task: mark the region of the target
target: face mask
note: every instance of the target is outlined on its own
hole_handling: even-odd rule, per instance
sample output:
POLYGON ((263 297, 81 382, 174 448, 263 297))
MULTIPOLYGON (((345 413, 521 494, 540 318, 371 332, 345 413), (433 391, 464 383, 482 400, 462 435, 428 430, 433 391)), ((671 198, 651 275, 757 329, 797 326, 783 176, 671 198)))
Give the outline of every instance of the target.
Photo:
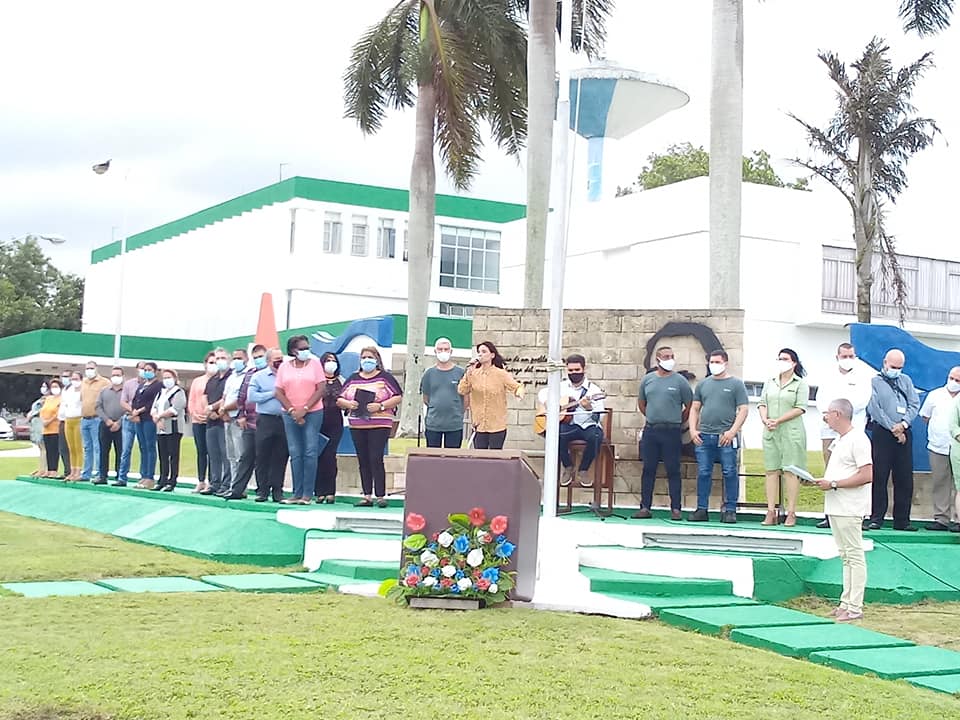
POLYGON ((257 369, 264 369, 267 365, 267 361, 265 356, 262 356, 253 358, 254 366, 257 369))
POLYGON ((365 372, 373 372, 377 367, 377 361, 372 358, 363 358, 360 362, 361 369, 365 372))
POLYGON ((884 368, 883 373, 887 378, 892 379, 897 379, 901 375, 902 369, 898 368, 884 368))
POLYGON ((675 359, 671 358, 667 359, 658 360, 658 364, 664 371, 669 372, 673 371, 676 363, 675 359))
POLYGON ((51 394, 54 396, 59 396, 61 393, 61 388, 57 387, 55 387, 51 389, 51 394))
POLYGON ((151 380, 155 378, 155 372, 149 370, 145 370, 144 372, 143 370, 143 378, 147 380, 151 380))
POLYGON ((111 381, 113 385, 118 386, 122 384, 124 380, 122 376, 111 376, 111 381))
POLYGON ((69 384, 70 382, 70 377, 68 376, 61 376, 61 387, 63 387, 69 384))
POLYGON ((442 363, 446 363, 450 361, 451 357, 451 351, 437 351, 436 354, 436 358, 438 362, 442 363))
POLYGON ((709 370, 712 375, 718 375, 723 374, 726 368, 725 363, 709 363, 709 370))
POLYGON ((141 379, 144 378, 145 378, 146 374, 144 369, 138 369, 138 375, 141 379))
POLYGON ((950 393, 955 393, 960 392, 960 382, 953 380, 948 380, 946 387, 950 393))
POLYGON ((176 381, 172 378, 165 378, 163 380, 162 379, 163 387, 169 389, 173 387, 176 381))
POLYGON ((210 375, 214 374, 217 370, 217 366, 216 362, 208 362, 206 365, 206 374, 210 375))
POLYGON ((840 358, 838 361, 839 368, 845 372, 848 372, 853 370, 855 366, 855 358, 840 358))
POLYGON ((568 373, 568 378, 571 383, 575 385, 581 384, 584 378, 584 373, 568 373))
POLYGON ((42 385, 40 389, 41 395, 47 395, 48 393, 48 388, 46 385, 42 385))
POLYGON ((282 362, 282 360, 277 360, 272 363, 272 368, 277 369, 281 366, 282 362))
POLYGON ((79 380, 71 380, 70 384, 72 388, 77 389, 81 387, 81 381, 79 380))
POLYGON ((226 371, 229 367, 229 362, 225 359, 220 359, 216 361, 216 369, 220 372, 226 371))
POLYGON ((335 375, 338 369, 338 364, 333 361, 328 361, 324 363, 324 370, 327 375, 335 375))
POLYGON ((98 372, 94 369, 87 369, 86 368, 85 373, 86 378, 91 379, 95 378, 97 373, 98 372))
POLYGON ((245 366, 245 362, 240 359, 234 359, 231 364, 232 369, 236 372, 240 372, 244 370, 245 366))
POLYGON ((776 365, 778 373, 782 374, 790 371, 794 369, 794 365, 791 361, 783 360, 778 360, 776 365))
POLYGON ((298 350, 296 356, 298 361, 305 362, 310 359, 310 349, 304 349, 302 350, 298 350))

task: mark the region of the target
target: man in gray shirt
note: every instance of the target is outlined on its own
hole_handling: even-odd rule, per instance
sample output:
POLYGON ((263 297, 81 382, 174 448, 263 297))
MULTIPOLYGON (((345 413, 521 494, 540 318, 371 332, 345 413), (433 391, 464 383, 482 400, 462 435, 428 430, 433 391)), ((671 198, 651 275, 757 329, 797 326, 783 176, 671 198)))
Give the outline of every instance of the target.
POLYGON ((719 348, 708 355, 710 376, 699 383, 696 388, 690 414, 690 431, 698 463, 697 510, 687 518, 690 522, 708 521, 708 506, 714 465, 718 460, 721 464, 724 493, 721 523, 735 523, 739 489, 738 466, 739 432, 747 416, 748 400, 745 386, 741 380, 727 373, 728 354, 719 348))
POLYGON ((658 464, 662 461, 668 478, 672 520, 681 520, 681 485, 680 464, 682 441, 682 424, 687 418, 693 398, 693 393, 687 380, 674 371, 675 359, 673 349, 665 346, 656 350, 657 367, 642 378, 639 389, 638 406, 646 421, 640 440, 640 456, 643 462, 641 485, 641 507, 632 517, 639 519, 652 518, 651 508, 658 464))
POLYGON ((872 395, 867 407, 868 427, 871 432, 873 468, 871 519, 865 524, 867 529, 874 530, 882 528, 888 505, 888 478, 893 474, 893 526, 895 530, 915 531, 916 527, 909 523, 913 492, 912 424, 917 418, 920 406, 919 397, 910 377, 902 372, 905 361, 905 354, 899 349, 891 349, 885 354, 881 373, 872 379, 872 395))
POLYGON ((436 360, 435 365, 425 371, 421 381, 421 391, 423 402, 427 407, 425 422, 425 434, 428 447, 460 448, 463 441, 464 397, 457 392, 458 385, 465 372, 463 368, 457 366, 451 361, 452 347, 450 340, 446 338, 439 338, 434 345, 436 360))
POLYGON ((126 412, 121 401, 124 379, 123 370, 119 367, 114 367, 111 372, 110 385, 101 390, 97 398, 95 407, 96 413, 100 420, 99 435, 100 454, 99 459, 99 474, 92 484, 107 485, 109 462, 109 453, 112 445, 114 451, 115 469, 117 477, 119 477, 122 448, 122 423, 126 412))

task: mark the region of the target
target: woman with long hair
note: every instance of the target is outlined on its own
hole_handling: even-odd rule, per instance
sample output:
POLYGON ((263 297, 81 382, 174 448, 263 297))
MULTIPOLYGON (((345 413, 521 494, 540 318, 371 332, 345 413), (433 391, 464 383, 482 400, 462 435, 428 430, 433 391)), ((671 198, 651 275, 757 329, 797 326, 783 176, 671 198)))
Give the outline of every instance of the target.
POLYGON ((59 413, 62 389, 60 379, 52 378, 47 384, 49 393, 44 397, 44 401, 39 413, 42 424, 42 436, 46 460, 46 470, 41 477, 54 478, 58 476, 58 467, 60 455, 59 447, 60 437, 60 424, 59 413))
POLYGON ((39 462, 38 469, 31 473, 31 476, 36 477, 46 476, 47 468, 45 455, 43 434, 44 426, 40 413, 44 404, 45 400, 49 393, 49 389, 46 381, 43 381, 40 388, 40 397, 32 403, 30 411, 27 415, 27 419, 30 430, 30 440, 39 450, 39 462))
POLYGON ((132 409, 131 418, 134 423, 134 428, 141 455, 140 464, 141 480, 137 483, 136 488, 152 489, 155 487, 155 475, 157 455, 157 427, 151 414, 155 400, 163 388, 158 375, 158 365, 152 361, 145 361, 143 369, 143 382, 137 387, 131 405, 132 409))
POLYGON ((150 414, 157 428, 157 447, 160 470, 159 480, 153 490, 171 492, 175 489, 179 472, 181 440, 185 423, 186 394, 178 382, 179 378, 175 370, 166 369, 162 371, 162 388, 155 400, 150 414))
POLYGON ((209 351, 204 358, 205 373, 192 380, 189 390, 188 408, 193 438, 195 443, 197 458, 197 484, 193 492, 200 493, 208 489, 207 474, 209 461, 206 440, 207 417, 206 406, 204 399, 207 382, 217 371, 214 351, 209 351))
POLYGON ((506 438, 507 395, 511 394, 521 399, 524 394, 524 387, 505 368, 504 359, 492 342, 484 341, 476 345, 477 357, 458 384, 458 392, 464 396, 469 396, 469 405, 474 434, 473 444, 476 449, 502 449, 506 438))
POLYGON ((338 472, 337 459, 337 451, 344 429, 343 412, 339 407, 337 401, 343 389, 344 379, 340 373, 340 363, 335 353, 327 352, 320 357, 326 379, 323 394, 323 420, 320 431, 329 440, 319 455, 314 492, 316 502, 334 504, 336 494, 336 481, 338 472))
POLYGON ((64 480, 69 482, 80 480, 82 472, 83 460, 83 448, 80 428, 82 416, 82 400, 81 395, 82 377, 79 371, 72 371, 69 377, 69 385, 64 387, 60 398, 59 417, 64 423, 64 433, 66 442, 69 449, 70 465, 70 471, 65 476, 64 480))

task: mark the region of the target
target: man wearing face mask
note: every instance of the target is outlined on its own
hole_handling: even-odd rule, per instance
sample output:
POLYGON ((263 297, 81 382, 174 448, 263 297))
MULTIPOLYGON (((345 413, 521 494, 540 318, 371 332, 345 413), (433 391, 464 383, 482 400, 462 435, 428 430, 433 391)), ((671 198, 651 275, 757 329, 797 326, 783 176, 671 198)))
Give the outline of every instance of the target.
POLYGON ((900 349, 891 349, 885 354, 881 373, 872 378, 872 395, 866 411, 870 419, 868 427, 872 432, 873 479, 872 488, 872 510, 870 520, 865 522, 866 530, 882 529, 889 502, 888 479, 893 474, 893 526, 895 530, 915 531, 916 527, 909 523, 913 493, 912 435, 910 427, 917 417, 920 405, 919 396, 909 376, 904 373, 905 355, 900 349))
POLYGON ((120 463, 122 451, 122 428, 125 411, 121 402, 124 380, 122 368, 114 367, 111 372, 109 383, 99 394, 95 406, 97 415, 100 421, 99 434, 99 464, 98 477, 92 483, 99 485, 107 485, 110 447, 114 449, 115 471, 120 478, 120 463))
POLYGON ((144 360, 137 363, 135 376, 123 383, 121 392, 120 401, 125 413, 121 424, 122 444, 121 458, 117 480, 112 484, 116 486, 126 486, 131 459, 132 450, 136 436, 136 423, 138 419, 134 417, 132 403, 139 387, 142 383, 145 365, 144 360))
POLYGON ((466 371, 452 362, 452 346, 449 339, 442 337, 436 341, 434 346, 436 361, 434 366, 426 370, 421 381, 420 391, 427 409, 424 423, 427 447, 437 447, 456 448, 461 447, 463 439, 464 399, 457 391, 458 384, 466 371))
MULTIPOLYGON (((62 422, 59 425, 59 446, 58 444, 59 453, 64 469, 64 476, 69 475, 72 465, 66 435, 66 424, 62 422)), ((71 378, 69 370, 61 373, 60 378, 60 385, 61 393, 65 389, 70 387, 71 378)))
POLYGON ((638 399, 638 408, 645 417, 645 425, 640 442, 640 455, 643 460, 641 484, 641 507, 632 517, 639 519, 648 519, 652 517, 651 511, 657 467, 662 459, 668 480, 672 520, 681 520, 681 475, 680 464, 682 444, 682 427, 688 417, 693 395, 689 382, 675 371, 675 357, 672 348, 664 346, 657 349, 655 354, 657 365, 655 370, 646 374, 641 380, 638 399))
POLYGON ((224 420, 226 414, 223 409, 224 399, 224 391, 227 380, 232 373, 227 352, 224 348, 219 347, 214 350, 214 360, 217 372, 208 379, 204 396, 204 403, 207 416, 207 446, 209 461, 208 487, 199 494, 208 495, 220 493, 231 485, 230 467, 227 459, 224 420))
POLYGON ((204 359, 205 372, 192 381, 189 389, 188 400, 188 410, 197 456, 197 484, 192 493, 200 493, 208 488, 207 481, 208 457, 206 437, 207 417, 204 395, 208 379, 217 372, 217 368, 213 351, 207 353, 204 359))
POLYGON ((283 407, 275 395, 276 374, 283 361, 283 355, 279 348, 271 348, 267 354, 267 367, 254 373, 251 379, 247 397, 248 401, 254 403, 257 416, 255 439, 256 502, 265 502, 269 499, 280 503, 283 499, 283 484, 288 455, 286 436, 283 423, 283 407))
POLYGON ((88 481, 99 472, 100 464, 100 428, 101 420, 97 413, 96 406, 100 393, 110 385, 109 381, 99 374, 96 363, 90 360, 86 365, 80 391, 82 407, 82 417, 80 427, 84 458, 81 474, 81 480, 88 481))
POLYGON ((256 406, 249 398, 250 383, 256 373, 267 368, 267 349, 259 344, 252 347, 252 366, 244 372, 236 400, 237 410, 235 425, 241 430, 240 443, 240 456, 229 488, 222 495, 228 500, 244 499, 249 481, 253 474, 256 460, 255 443, 257 420, 256 406))
POLYGON ((918 414, 928 425, 928 451, 930 460, 933 504, 934 508, 933 522, 927 526, 927 530, 960 532, 960 523, 951 520, 954 507, 954 477, 960 474, 960 467, 952 467, 950 452, 952 443, 950 427, 952 413, 960 395, 960 365, 949 370, 946 385, 929 392, 918 414))
POLYGON ((695 449, 698 466, 697 495, 697 510, 686 519, 693 522, 709 521, 708 508, 714 464, 719 461, 721 465, 724 493, 721 523, 735 523, 739 489, 738 466, 739 432, 748 414, 748 397, 743 382, 727 373, 728 355, 722 348, 711 352, 707 358, 710 376, 701 381, 696 387, 690 413, 690 433, 695 449))
MULTIPOLYGON (((231 476, 231 483, 237 478, 240 458, 242 451, 242 440, 243 428, 237 421, 240 411, 238 399, 240 388, 247 373, 248 356, 244 349, 236 349, 233 353, 230 367, 232 371, 228 376, 224 386, 223 405, 223 410, 226 414, 225 421, 225 434, 226 454, 231 476)), ((225 496, 231 492, 231 484, 221 489, 220 495, 225 496)))
POLYGON ((560 485, 568 486, 575 478, 582 487, 592 487, 592 480, 586 480, 586 475, 598 453, 603 439, 603 430, 599 422, 604 410, 604 393, 601 388, 588 380, 585 375, 585 357, 580 354, 572 354, 566 358, 566 378, 561 382, 560 395, 562 401, 561 418, 568 417, 568 422, 561 422, 559 430, 559 458, 564 470, 560 479, 560 485), (568 445, 575 440, 585 441, 586 445, 578 467, 574 469, 568 445))

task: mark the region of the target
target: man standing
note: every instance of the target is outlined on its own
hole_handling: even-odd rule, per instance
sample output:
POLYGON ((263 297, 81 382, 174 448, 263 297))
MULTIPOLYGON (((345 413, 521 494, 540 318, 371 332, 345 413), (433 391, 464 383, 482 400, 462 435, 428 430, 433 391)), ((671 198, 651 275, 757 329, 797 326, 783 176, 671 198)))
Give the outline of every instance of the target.
POLYGON ((920 417, 927 423, 928 449, 931 468, 932 491, 934 511, 934 521, 927 526, 927 530, 960 532, 960 524, 950 521, 954 508, 954 477, 960 473, 960 467, 951 468, 951 443, 950 425, 952 412, 960 394, 960 366, 950 369, 945 386, 935 389, 928 394, 919 412, 920 417))
POLYGON ((111 372, 111 377, 108 385, 100 393, 97 399, 95 407, 96 413, 100 421, 99 434, 99 464, 98 476, 92 484, 107 485, 110 447, 114 449, 115 470, 118 480, 120 476, 120 464, 122 449, 122 428, 125 412, 121 402, 124 381, 122 368, 114 367, 111 372))
POLYGON ((871 444, 863 431, 854 427, 855 409, 849 400, 842 398, 831 402, 823 416, 825 422, 839 434, 831 445, 831 452, 824 476, 817 484, 825 493, 824 506, 842 563, 843 589, 839 605, 832 613, 837 622, 849 622, 863 618, 863 600, 867 576, 862 537, 862 518, 870 509, 870 486, 873 480, 871 444))
POLYGON ((560 387, 560 395, 562 399, 561 420, 567 418, 568 422, 561 422, 559 433, 559 457, 564 470, 559 484, 567 487, 573 480, 575 475, 579 484, 584 487, 592 487, 592 481, 587 481, 585 477, 599 451, 603 438, 603 430, 599 422, 604 410, 604 393, 599 387, 588 380, 585 375, 586 361, 582 354, 571 354, 566 360, 567 375, 560 387), (575 440, 585 441, 586 446, 575 473, 569 449, 570 443, 575 440))
POLYGON ((122 441, 122 450, 117 479, 112 485, 123 487, 127 485, 132 451, 136 435, 135 423, 139 420, 132 416, 133 409, 132 404, 138 389, 143 380, 145 361, 137 362, 135 376, 123 383, 121 393, 120 400, 124 413, 121 425, 122 441))
POLYGON ((686 519, 693 522, 700 522, 709 520, 708 509, 714 463, 720 461, 723 481, 723 503, 721 517, 722 523, 736 523, 736 510, 739 493, 738 463, 739 433, 748 413, 748 398, 744 383, 727 372, 728 354, 721 348, 710 353, 707 359, 710 375, 698 384, 695 390, 690 415, 690 435, 694 444, 698 467, 697 494, 697 510, 686 519))
POLYGON ((245 499, 247 487, 254 471, 256 459, 255 436, 257 424, 256 406, 249 398, 250 383, 256 372, 267 368, 267 351, 264 345, 257 344, 252 349, 252 367, 245 372, 239 389, 236 402, 238 411, 234 422, 241 432, 241 450, 236 472, 233 477, 230 487, 222 494, 228 500, 245 499))
MULTIPOLYGON (((60 421, 59 426, 59 452, 64 470, 63 476, 70 475, 72 468, 70 454, 65 432, 66 423, 60 421)), ((60 380, 61 384, 61 389, 65 390, 70 387, 71 373, 69 369, 61 372, 60 380)))
POLYGON ((288 457, 288 451, 283 420, 283 407, 275 396, 276 374, 283 361, 283 353, 277 348, 271 348, 267 355, 268 367, 255 373, 250 382, 248 401, 255 403, 257 422, 255 435, 256 477, 256 502, 265 502, 269 497, 275 502, 280 502, 283 498, 284 475, 288 457))
MULTIPOLYGON (((871 377, 858 368, 855 350, 852 344, 845 342, 838 345, 836 357, 836 370, 827 374, 819 385, 816 398, 818 410, 821 414, 826 413, 832 400, 843 398, 849 400, 853 407, 853 424, 855 429, 863 431, 866 425, 866 408, 871 396, 871 377)), ((825 466, 829 463, 831 445, 838 435, 824 422, 821 427, 822 452, 825 466)), ((817 527, 825 528, 829 527, 829 520, 825 518, 817 527)))
POLYGON ((221 493, 231 485, 230 467, 227 459, 224 420, 226 414, 223 410, 225 385, 231 373, 227 351, 221 347, 214 349, 214 360, 218 371, 208 379, 204 395, 207 415, 207 446, 209 461, 208 488, 199 494, 212 495, 221 493))
MULTIPOLYGON (((238 400, 240 388, 246 375, 248 358, 245 349, 238 349, 233 352, 231 364, 231 372, 228 376, 224 387, 223 404, 223 410, 226 414, 224 421, 226 454, 232 479, 237 477, 240 457, 242 453, 242 440, 243 428, 236 422, 240 412, 238 400)), ((222 489, 220 494, 227 494, 230 490, 229 486, 222 489)))
POLYGON ((893 473, 893 526, 895 530, 915 531, 916 527, 910 524, 910 515, 913 493, 912 433, 910 427, 919 413, 919 396, 910 377, 902 372, 905 361, 904 353, 898 349, 890 349, 885 356, 881 373, 872 378, 872 395, 867 409, 872 433, 873 472, 871 516, 866 528, 873 530, 882 528, 888 507, 888 479, 893 473))
POLYGON ((109 387, 110 382, 98 373, 97 363, 90 361, 86 365, 80 391, 81 397, 81 420, 80 427, 84 458, 81 475, 81 480, 88 481, 99 472, 100 464, 100 430, 101 420, 98 416, 96 407, 101 391, 109 387))
POLYGON ((465 370, 451 362, 452 348, 450 340, 442 337, 437 340, 434 347, 436 360, 435 365, 425 371, 421 381, 420 389, 423 401, 427 408, 424 424, 427 447, 460 448, 463 442, 464 404, 465 398, 456 391, 465 370))
POLYGON ((638 408, 645 417, 645 424, 640 441, 640 455, 643 461, 641 484, 641 507, 632 517, 640 519, 652 518, 651 512, 657 467, 662 460, 667 475, 672 520, 681 520, 681 486, 680 463, 682 443, 682 425, 688 418, 693 395, 689 382, 682 376, 674 372, 675 360, 673 349, 665 346, 656 350, 657 367, 641 379, 638 400, 638 408))

